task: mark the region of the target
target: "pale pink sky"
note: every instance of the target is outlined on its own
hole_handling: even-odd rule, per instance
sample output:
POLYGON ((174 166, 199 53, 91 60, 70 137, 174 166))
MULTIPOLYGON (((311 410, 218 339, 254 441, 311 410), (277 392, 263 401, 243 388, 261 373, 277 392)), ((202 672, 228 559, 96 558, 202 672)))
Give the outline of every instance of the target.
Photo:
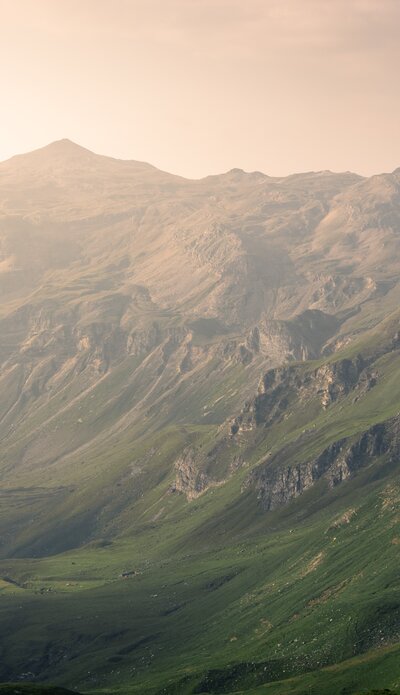
POLYGON ((392 170, 400 165, 400 0, 0 0, 0 160, 65 137, 105 155, 149 161, 160 168, 187 176, 198 177, 236 167, 278 175, 307 170, 352 170, 365 174, 392 170))

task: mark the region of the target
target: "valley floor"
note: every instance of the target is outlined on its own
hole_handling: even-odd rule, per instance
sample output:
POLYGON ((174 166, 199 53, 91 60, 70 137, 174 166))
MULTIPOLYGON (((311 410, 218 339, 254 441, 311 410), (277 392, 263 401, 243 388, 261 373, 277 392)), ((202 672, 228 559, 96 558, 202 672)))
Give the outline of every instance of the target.
POLYGON ((398 537, 397 516, 399 488, 396 480, 367 482, 361 494, 353 482, 330 494, 322 506, 317 496, 309 496, 307 517, 298 503, 282 512, 255 516, 249 535, 243 508, 231 508, 226 489, 218 489, 192 503, 192 514, 173 517, 160 534, 156 523, 142 526, 134 540, 96 541, 78 550, 38 559, 8 559, 0 562, 0 614, 2 628, 0 677, 4 680, 35 680, 52 682, 84 692, 169 694, 188 693, 327 693, 350 693, 370 687, 400 687, 399 631, 398 537), (224 509, 224 527, 213 520, 215 509, 224 509))

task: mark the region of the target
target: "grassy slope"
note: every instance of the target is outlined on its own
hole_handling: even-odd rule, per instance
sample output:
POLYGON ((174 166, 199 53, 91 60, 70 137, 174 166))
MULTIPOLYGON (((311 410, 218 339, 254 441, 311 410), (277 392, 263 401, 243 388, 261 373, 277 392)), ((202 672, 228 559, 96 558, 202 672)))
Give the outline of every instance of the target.
POLYGON ((73 692, 60 687, 47 686, 30 683, 4 683, 0 685, 0 695, 72 695, 73 692))
POLYGON ((237 479, 187 505, 181 497, 168 496, 160 500, 162 490, 153 490, 153 509, 136 518, 120 540, 94 542, 81 549, 42 559, 9 559, 1 562, 0 610, 4 639, 2 645, 2 678, 13 679, 24 673, 81 690, 102 689, 106 692, 159 693, 190 693, 201 683, 206 692, 291 692, 324 692, 332 672, 320 668, 362 654, 366 659, 343 664, 331 676, 341 687, 374 685, 399 686, 399 659, 392 655, 391 646, 398 641, 399 607, 398 561, 400 484, 396 471, 385 472, 383 465, 363 472, 357 479, 327 494, 321 485, 282 511, 262 515, 250 496, 240 494, 237 479), (349 523, 339 521, 348 510, 356 510, 349 523), (294 680, 267 687, 265 682, 289 678, 294 680), (125 570, 138 572, 126 580, 120 576, 125 570))
MULTIPOLYGON (((21 667, 46 678, 87 690, 94 687, 114 688, 120 684, 121 692, 156 692, 169 683, 179 683, 171 692, 190 692, 199 681, 206 685, 205 692, 235 692, 318 668, 381 647, 371 658, 370 678, 377 664, 377 682, 382 676, 380 665, 381 655, 398 636, 398 535, 394 525, 399 492, 394 482, 387 480, 358 489, 355 483, 327 498, 324 508, 297 526, 295 510, 285 520, 274 514, 275 531, 260 528, 252 540, 230 526, 224 530, 228 540, 202 536, 198 528, 199 548, 190 546, 188 534, 179 550, 174 539, 160 538, 155 529, 145 529, 134 542, 129 540, 102 547, 91 547, 31 563, 23 560, 9 561, 1 568, 25 587, 5 586, 0 604, 2 625, 12 634, 3 645, 4 663, 21 667), (358 510, 348 525, 332 526, 351 502, 358 510), (126 570, 136 570, 138 574, 126 580, 119 576, 126 570), (191 676, 184 690, 182 677, 191 676), (205 547, 212 542, 213 553, 205 547)), ((400 678, 399 661, 389 659, 383 684, 395 686, 400 678)), ((181 533, 188 532, 192 522, 188 519, 181 533)), ((354 679, 351 668, 342 675, 354 679)), ((215 499, 213 503, 218 508, 223 500, 215 499)))
MULTIPOLYGON (((160 350, 143 364, 140 358, 125 358, 95 383, 85 368, 40 399, 27 388, 24 403, 8 413, 24 382, 19 361, 17 378, 7 373, 2 382, 0 537, 0 619, 3 627, 0 648, 0 678, 7 679, 34 677, 86 690, 127 693, 252 692, 290 693, 351 691, 373 685, 398 686, 398 525, 399 484, 397 467, 383 460, 332 492, 321 483, 282 511, 263 514, 252 491, 241 492, 242 481, 267 452, 286 448, 282 455, 305 461, 339 438, 354 435, 399 411, 400 361, 396 351, 377 360, 378 384, 355 404, 352 393, 323 412, 316 396, 306 404, 291 400, 285 419, 247 439, 238 448, 249 464, 223 485, 188 504, 182 496, 167 494, 174 477, 172 464, 183 447, 192 443, 208 451, 219 438, 218 428, 251 391, 257 369, 212 362, 173 385, 178 363, 167 364, 159 380, 160 350), (138 572, 125 580, 121 574, 128 569, 138 572)), ((370 232, 371 248, 357 242, 350 248, 346 236, 324 233, 296 248, 307 229, 307 202, 323 201, 308 231, 314 230, 322 210, 335 193, 354 182, 333 175, 292 177, 281 183, 283 196, 274 220, 276 181, 239 192, 231 175, 217 184, 228 203, 210 204, 216 184, 183 182, 159 172, 148 190, 146 167, 95 158, 92 195, 88 195, 86 165, 62 170, 66 189, 46 190, 46 177, 10 172, 11 209, 24 218, 45 204, 44 242, 27 258, 26 269, 49 248, 56 260, 43 265, 0 309, 2 316, 24 304, 36 310, 49 307, 52 320, 72 329, 119 325, 123 288, 133 297, 129 325, 178 327, 189 316, 195 350, 211 343, 224 325, 196 320, 214 292, 223 316, 246 296, 257 306, 248 326, 259 321, 268 286, 259 280, 282 272, 291 288, 292 265, 272 252, 275 241, 293 248, 298 277, 333 272, 338 294, 325 304, 334 311, 337 296, 344 322, 334 340, 361 334, 365 343, 347 348, 347 356, 378 347, 385 330, 366 333, 399 304, 396 231, 388 230, 386 256, 375 255, 380 236, 370 232), (192 284, 190 255, 181 252, 186 243, 200 255, 200 269, 209 252, 234 277, 244 269, 232 249, 250 247, 250 271, 242 286, 222 286, 220 297, 212 265, 206 263, 192 284), (384 282, 378 292, 345 297, 351 258, 356 285, 379 266, 384 282), (251 235, 225 236, 216 248, 210 218, 231 225, 233 209, 244 233, 247 224, 251 235), (132 268, 135 282, 161 293, 161 305, 176 306, 175 290, 182 315, 162 310, 132 286, 132 268), (260 222, 272 241, 261 242, 251 231, 260 222), (330 256, 332 238, 338 237, 337 258, 330 256), (179 243, 167 234, 170 223, 176 227, 179 243), (208 229, 210 247, 197 243, 208 229), (172 264, 164 263, 166 247, 172 248, 172 264), (75 321, 83 297, 88 304, 75 321), (340 298, 341 272, 345 296, 340 298)), ((26 336, 26 324, 17 321, 0 345, 5 356, 26 336)), ((308 279, 303 294, 289 288, 287 315, 309 307, 308 279)), ((24 353, 23 365, 44 355, 40 344, 24 353)), ((225 474, 234 446, 216 466, 217 479, 225 474)), ((386 215, 387 199, 379 191, 371 197, 386 215)), ((19 264, 26 246, 24 234, 16 247, 19 264)), ((316 336, 318 347, 327 338, 323 332, 316 336)), ((300 370, 314 369, 317 363, 301 365, 300 370)), ((53 353, 61 360, 63 345, 53 353)), ((330 290, 317 283, 323 295, 330 290)), ((364 218, 360 228, 370 230, 364 218)))
MULTIPOLYGON (((381 460, 332 492, 321 482, 286 508, 267 514, 261 511, 251 491, 241 494, 241 485, 250 468, 243 469, 222 486, 187 504, 181 496, 168 494, 173 459, 188 441, 211 447, 224 409, 213 422, 193 426, 205 406, 242 387, 244 370, 238 369, 216 379, 211 393, 201 380, 194 400, 192 382, 180 389, 169 412, 156 404, 147 420, 116 434, 104 452, 102 439, 85 454, 85 468, 73 456, 57 469, 58 481, 52 508, 40 485, 46 486, 46 472, 32 470, 35 489, 13 489, 0 517, 7 528, 10 509, 21 526, 17 554, 35 554, 34 536, 53 536, 54 547, 80 542, 73 529, 87 525, 96 539, 81 548, 39 559, 4 559, 0 565, 0 611, 3 630, 1 678, 34 677, 81 689, 139 693, 244 692, 290 693, 325 692, 375 685, 398 687, 400 675, 397 644, 399 635, 398 532, 399 479, 397 466, 381 460), (138 463, 147 472, 138 485, 126 477, 127 464, 138 463), (63 497, 68 478, 79 475, 73 496, 63 497), (158 433, 153 425, 163 412, 164 426, 158 433), (36 508, 41 514, 38 524, 29 523, 36 508), (137 573, 124 580, 121 573, 133 570, 137 573), (62 515, 63 526, 54 521, 62 515)), ((292 401, 284 419, 243 444, 249 465, 256 465, 266 452, 296 441, 296 459, 307 460, 335 439, 353 435, 399 412, 400 359, 396 350, 376 359, 377 385, 354 403, 353 392, 323 411, 315 398, 305 404, 292 401)), ((69 409, 71 422, 77 422, 79 410, 69 409)), ((104 385, 99 384, 99 406, 104 385)), ((365 349, 377 349, 369 340, 365 349)), ((22 431, 21 446, 27 445, 22 431)))

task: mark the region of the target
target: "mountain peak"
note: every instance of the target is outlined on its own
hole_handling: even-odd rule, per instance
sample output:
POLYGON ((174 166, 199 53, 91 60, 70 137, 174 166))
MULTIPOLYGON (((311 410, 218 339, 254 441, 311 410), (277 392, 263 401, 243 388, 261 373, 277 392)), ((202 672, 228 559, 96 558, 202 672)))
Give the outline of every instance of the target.
POLYGON ((42 149, 49 148, 65 151, 90 151, 71 140, 67 138, 63 138, 58 140, 57 140, 50 143, 42 149))
POLYGON ((47 145, 32 152, 29 154, 47 154, 66 157, 89 156, 96 156, 94 152, 78 144, 67 138, 63 138, 52 142, 47 145))
POLYGON ((66 138, 49 143, 42 147, 29 152, 16 155, 10 159, 2 162, 2 166, 11 167, 11 171, 15 168, 47 170, 70 168, 75 169, 76 166, 81 167, 85 165, 89 165, 96 159, 100 158, 100 156, 89 150, 66 138))

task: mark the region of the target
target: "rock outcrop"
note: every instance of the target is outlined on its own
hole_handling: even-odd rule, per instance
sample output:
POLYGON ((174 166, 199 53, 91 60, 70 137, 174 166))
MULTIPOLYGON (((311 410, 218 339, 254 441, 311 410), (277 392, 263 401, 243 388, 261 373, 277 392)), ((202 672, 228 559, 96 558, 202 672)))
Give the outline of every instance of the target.
POLYGON ((313 487, 319 480, 324 479, 332 488, 354 476, 358 471, 367 466, 376 458, 386 455, 390 458, 400 455, 400 418, 396 417, 385 422, 377 424, 355 437, 341 439, 332 443, 327 447, 315 458, 309 461, 284 465, 283 461, 287 452, 283 449, 269 459, 267 463, 263 464, 253 471, 245 483, 245 487, 251 486, 255 488, 258 497, 265 510, 272 510, 287 504, 307 490, 313 487))
POLYGON ((176 477, 174 482, 170 489, 170 492, 180 492, 186 495, 188 500, 194 499, 207 490, 210 486, 211 482, 209 478, 203 471, 199 469, 196 452, 193 448, 187 448, 175 462, 176 477))
POLYGON ((368 362, 359 354, 355 359, 345 359, 323 365, 315 369, 306 371, 297 365, 290 365, 272 369, 265 373, 259 383, 257 394, 254 398, 246 402, 240 414, 230 421, 230 435, 235 436, 259 427, 268 427, 281 418, 287 413, 289 403, 297 399, 305 402, 316 396, 320 402, 321 407, 325 409, 332 403, 358 387, 363 392, 374 386, 377 379, 376 373, 368 371, 368 362))

